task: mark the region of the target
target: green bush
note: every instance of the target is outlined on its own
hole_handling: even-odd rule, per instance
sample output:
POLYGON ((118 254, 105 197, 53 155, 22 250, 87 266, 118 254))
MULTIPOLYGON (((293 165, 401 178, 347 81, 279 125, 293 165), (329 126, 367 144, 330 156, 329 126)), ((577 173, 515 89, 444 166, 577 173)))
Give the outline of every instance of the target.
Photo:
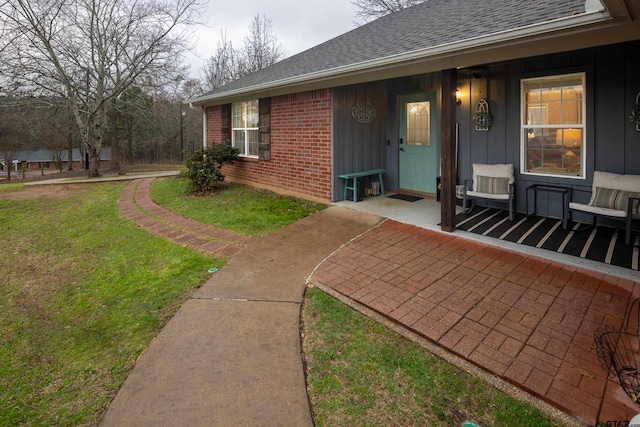
POLYGON ((233 147, 228 143, 217 143, 198 151, 187 161, 187 166, 186 177, 190 179, 192 190, 198 192, 214 191, 216 184, 224 181, 225 177, 220 170, 224 164, 233 164, 238 158, 239 150, 233 147))

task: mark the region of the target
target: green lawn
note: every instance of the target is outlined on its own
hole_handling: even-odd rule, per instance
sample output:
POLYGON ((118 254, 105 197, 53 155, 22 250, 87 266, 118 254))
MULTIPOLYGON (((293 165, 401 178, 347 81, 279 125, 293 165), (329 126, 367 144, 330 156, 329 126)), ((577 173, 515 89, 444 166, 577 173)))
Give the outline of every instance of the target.
POLYGON ((153 181, 151 191, 154 200, 161 205, 192 219, 211 225, 243 234, 257 236, 266 234, 273 230, 294 222, 298 219, 325 208, 325 205, 315 203, 302 199, 286 196, 280 196, 271 192, 233 183, 223 183, 219 185, 218 191, 208 196, 193 196, 189 194, 188 185, 189 181, 185 178, 166 178, 153 181))
POLYGON ((25 185, 20 183, 3 183, 0 187, 0 193, 7 192, 12 192, 16 191, 25 187, 25 185))
POLYGON ((303 313, 304 333, 303 348, 306 360, 308 387, 317 426, 461 426, 462 421, 472 421, 484 427, 527 427, 542 427, 555 425, 537 410, 510 397, 477 378, 434 356, 418 345, 400 336, 378 323, 354 311, 330 296, 317 289, 308 289, 303 313))
POLYGON ((188 249, 152 236, 119 215, 116 201, 125 183, 79 186, 78 195, 71 197, 51 197, 28 200, 0 200, 0 219, 3 248, 0 262, 0 426, 95 425, 106 404, 112 399, 139 355, 191 292, 206 280, 210 266, 223 266, 223 260, 211 260, 188 249))

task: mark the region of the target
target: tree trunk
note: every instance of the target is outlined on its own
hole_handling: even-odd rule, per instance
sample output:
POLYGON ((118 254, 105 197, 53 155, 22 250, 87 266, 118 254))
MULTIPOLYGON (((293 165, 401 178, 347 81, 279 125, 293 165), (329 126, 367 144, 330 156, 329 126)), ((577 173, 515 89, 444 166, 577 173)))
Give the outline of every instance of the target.
POLYGON ((15 160, 15 153, 13 152, 4 152, 4 159, 5 167, 7 171, 7 181, 11 181, 11 170, 13 163, 14 158, 15 160))
POLYGON ((87 151, 89 155, 89 165, 88 178, 100 177, 99 168, 100 159, 99 154, 99 150, 92 146, 88 146, 87 151))
POLYGON ((87 149, 89 156, 89 170, 88 174, 89 178, 99 177, 100 175, 99 171, 100 167, 100 153, 102 145, 102 125, 107 122, 105 114, 105 111, 99 111, 97 115, 93 119, 91 123, 91 129, 88 129, 87 138, 87 149))
POLYGON ((111 147, 111 169, 119 174, 122 172, 120 166, 119 145, 117 127, 117 117, 115 113, 110 115, 111 127, 112 140, 111 147))
POLYGON ((134 159, 133 140, 133 120, 130 118, 128 118, 127 125, 127 129, 128 151, 128 159, 130 163, 133 163, 134 159))
POLYGON ((68 137, 68 161, 67 170, 72 172, 73 168, 73 142, 72 127, 70 124, 69 128, 68 137))

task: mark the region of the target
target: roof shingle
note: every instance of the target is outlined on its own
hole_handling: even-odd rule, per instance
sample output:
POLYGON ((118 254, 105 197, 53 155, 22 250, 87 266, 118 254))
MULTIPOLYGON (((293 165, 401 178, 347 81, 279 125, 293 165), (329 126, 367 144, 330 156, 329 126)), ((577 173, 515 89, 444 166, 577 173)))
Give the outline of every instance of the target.
POLYGON ((584 13, 584 0, 426 0, 425 2, 378 19, 259 71, 211 91, 203 96, 218 95, 237 90, 358 64, 485 36, 584 13))

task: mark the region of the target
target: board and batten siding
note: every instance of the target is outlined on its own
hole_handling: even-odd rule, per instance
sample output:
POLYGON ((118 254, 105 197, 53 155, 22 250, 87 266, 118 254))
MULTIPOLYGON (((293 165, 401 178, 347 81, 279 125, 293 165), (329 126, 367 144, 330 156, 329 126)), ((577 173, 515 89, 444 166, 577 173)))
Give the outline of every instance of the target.
MULTIPOLYGON (((464 179, 471 179, 472 163, 513 163, 516 171, 517 210, 521 212, 525 210, 526 187, 534 183, 545 183, 572 187, 574 201, 587 202, 591 192, 593 171, 597 170, 625 174, 640 174, 640 135, 628 118, 640 86, 640 41, 520 60, 486 67, 474 76, 465 73, 462 69, 458 75, 458 87, 463 94, 462 103, 457 110, 457 120, 459 127, 458 178, 462 183, 464 179), (520 80, 525 78, 564 74, 577 72, 586 72, 586 177, 581 179, 536 175, 521 175, 520 170, 520 80), (479 98, 487 98, 494 121, 489 131, 476 131, 471 119, 479 98)), ((563 212, 559 195, 540 192, 537 196, 537 209, 539 214, 559 218, 563 212)))
MULTIPOLYGON (((332 152, 333 175, 332 192, 332 201, 342 200, 344 192, 344 181, 338 178, 338 174, 381 168, 387 168, 386 154, 387 94, 387 81, 339 87, 332 90, 333 147, 332 152), (367 102, 373 105, 376 112, 375 117, 370 123, 359 123, 352 117, 352 106, 359 102, 367 102)), ((369 184, 365 177, 364 184, 369 184)), ((385 175, 384 180, 386 184, 387 179, 385 175)), ((348 198, 352 197, 350 192, 348 198)))

